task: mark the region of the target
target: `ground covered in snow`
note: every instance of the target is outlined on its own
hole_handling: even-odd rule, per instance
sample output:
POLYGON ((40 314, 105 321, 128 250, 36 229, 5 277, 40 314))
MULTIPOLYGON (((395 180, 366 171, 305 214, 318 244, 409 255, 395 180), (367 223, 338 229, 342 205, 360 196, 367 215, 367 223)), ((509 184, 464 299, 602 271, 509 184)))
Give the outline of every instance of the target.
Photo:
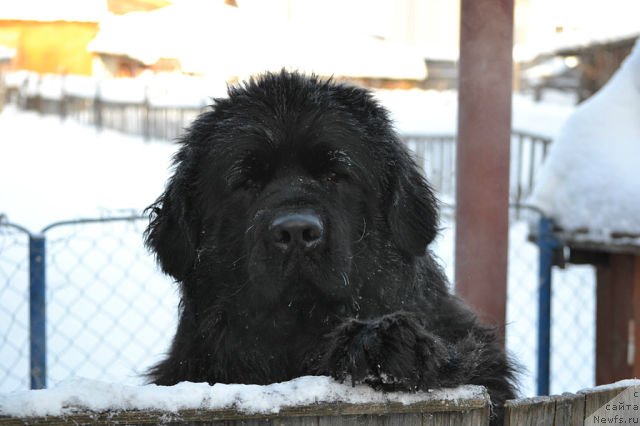
POLYGON ((107 130, 99 132, 92 128, 69 122, 62 123, 58 117, 40 117, 36 114, 19 112, 9 106, 0 116, 0 153, 0 213, 6 215, 9 220, 20 224, 36 232, 52 222, 81 217, 89 217, 129 213, 141 213, 162 191, 169 173, 171 157, 176 146, 166 143, 144 143, 141 138, 130 137, 107 130))

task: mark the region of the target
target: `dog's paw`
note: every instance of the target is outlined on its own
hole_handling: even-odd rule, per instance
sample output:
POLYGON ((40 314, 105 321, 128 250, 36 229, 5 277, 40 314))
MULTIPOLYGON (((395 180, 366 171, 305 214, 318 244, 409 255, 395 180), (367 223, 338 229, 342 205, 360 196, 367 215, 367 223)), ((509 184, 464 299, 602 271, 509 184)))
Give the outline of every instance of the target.
POLYGON ((323 361, 326 371, 333 377, 341 381, 351 378, 352 384, 365 383, 376 389, 389 391, 427 389, 436 384, 438 372, 447 354, 446 348, 439 339, 428 333, 411 314, 398 313, 384 316, 378 319, 365 321, 350 319, 341 324, 330 336, 330 345, 323 361))

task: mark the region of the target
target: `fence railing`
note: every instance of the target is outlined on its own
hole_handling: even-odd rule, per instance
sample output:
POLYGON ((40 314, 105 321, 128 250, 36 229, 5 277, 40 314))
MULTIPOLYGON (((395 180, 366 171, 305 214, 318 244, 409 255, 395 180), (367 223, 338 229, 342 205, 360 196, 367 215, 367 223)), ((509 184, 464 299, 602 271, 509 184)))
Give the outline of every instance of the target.
MULTIPOLYGON (((456 178, 456 135, 401 135, 402 139, 414 153, 417 162, 423 169, 430 182, 439 193, 453 199, 455 194, 456 178)), ((517 206, 523 204, 531 193, 540 167, 546 156, 551 139, 540 135, 515 130, 511 132, 510 189, 510 201, 517 206)))
MULTIPOLYGON (((109 129, 149 139, 175 140, 196 117, 208 107, 205 101, 199 103, 195 96, 189 102, 172 104, 170 100, 156 98, 150 94, 148 88, 138 82, 135 88, 136 94, 122 97, 107 94, 110 85, 104 88, 94 80, 92 90, 66 89, 63 77, 53 84, 55 90, 39 87, 46 78, 32 75, 23 87, 14 84, 8 87, 7 100, 26 109, 49 115, 57 115, 64 119, 69 118, 98 129, 109 129)), ((416 158, 438 193, 452 200, 455 194, 456 158, 456 135, 402 134, 402 140, 414 151, 416 158)), ((546 156, 551 139, 547 137, 513 129, 511 140, 510 201, 517 204, 523 203, 530 194, 541 164, 546 156)))
MULTIPOLYGON (((142 234, 147 223, 146 217, 128 217, 69 221, 52 224, 36 234, 20 226, 0 221, 0 391, 41 387, 76 375, 104 380, 138 383, 136 377, 157 360, 169 345, 175 324, 178 301, 175 287, 169 278, 161 274, 143 245, 142 234)), ((593 308, 592 293, 582 290, 592 288, 593 284, 585 283, 580 271, 554 277, 555 291, 551 292, 551 260, 554 248, 547 245, 550 237, 538 230, 537 247, 527 240, 529 224, 512 216, 510 231, 507 347, 528 370, 522 381, 524 395, 572 390, 593 385, 593 329, 589 328, 576 332, 577 327, 584 327, 593 308), (569 318, 553 319, 570 311, 563 299, 579 302, 582 307, 579 322, 569 318), (550 308, 552 297, 555 301, 553 313, 550 308), (538 309, 532 301, 539 300, 538 309), (538 329, 538 339, 532 338, 538 329)), ((443 233, 432 248, 452 281, 453 249, 453 211, 451 206, 443 206, 443 233)), ((524 205, 517 210, 528 210, 524 205)))
POLYGON ((75 375, 116 380, 138 375, 168 346, 178 300, 170 280, 161 274, 143 246, 142 234, 148 220, 144 217, 133 216, 66 221, 55 223, 34 234, 23 227, 0 220, 0 373, 0 392, 27 387, 34 389, 45 388, 53 376, 55 382, 75 375))

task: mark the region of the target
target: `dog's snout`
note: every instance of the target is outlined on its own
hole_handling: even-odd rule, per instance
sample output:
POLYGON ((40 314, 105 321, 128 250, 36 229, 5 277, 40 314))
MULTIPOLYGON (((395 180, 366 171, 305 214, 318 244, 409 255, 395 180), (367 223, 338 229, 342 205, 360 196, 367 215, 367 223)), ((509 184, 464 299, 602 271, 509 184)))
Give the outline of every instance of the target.
POLYGON ((269 229, 273 244, 281 249, 286 250, 294 247, 298 247, 306 249, 312 249, 318 246, 323 241, 324 228, 321 219, 318 214, 308 211, 290 212, 282 213, 276 216, 271 223, 269 229))

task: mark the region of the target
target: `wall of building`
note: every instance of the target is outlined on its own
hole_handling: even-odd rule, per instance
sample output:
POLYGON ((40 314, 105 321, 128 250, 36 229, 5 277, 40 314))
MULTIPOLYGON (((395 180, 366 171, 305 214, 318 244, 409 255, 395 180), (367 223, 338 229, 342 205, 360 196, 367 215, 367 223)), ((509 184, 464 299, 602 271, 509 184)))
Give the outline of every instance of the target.
POLYGON ((16 49, 16 55, 13 61, 14 68, 44 73, 61 73, 87 75, 92 74, 92 66, 93 56, 87 49, 87 45, 96 35, 99 24, 91 22, 77 22, 55 21, 51 22, 0 20, 0 44, 16 49))

